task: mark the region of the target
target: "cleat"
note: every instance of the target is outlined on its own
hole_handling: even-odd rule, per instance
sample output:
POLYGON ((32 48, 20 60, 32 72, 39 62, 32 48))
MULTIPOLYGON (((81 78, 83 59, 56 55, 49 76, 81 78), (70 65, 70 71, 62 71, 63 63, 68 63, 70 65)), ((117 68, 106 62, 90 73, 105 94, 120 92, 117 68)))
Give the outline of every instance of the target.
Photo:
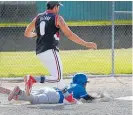
POLYGON ((33 76, 29 75, 26 75, 24 78, 25 86, 25 90, 27 95, 29 96, 31 91, 32 87, 33 84, 37 82, 36 81, 33 76))
POLYGON ((18 96, 19 95, 21 90, 20 89, 18 86, 16 86, 13 91, 11 91, 8 97, 8 101, 11 101, 13 99, 17 100, 18 96))

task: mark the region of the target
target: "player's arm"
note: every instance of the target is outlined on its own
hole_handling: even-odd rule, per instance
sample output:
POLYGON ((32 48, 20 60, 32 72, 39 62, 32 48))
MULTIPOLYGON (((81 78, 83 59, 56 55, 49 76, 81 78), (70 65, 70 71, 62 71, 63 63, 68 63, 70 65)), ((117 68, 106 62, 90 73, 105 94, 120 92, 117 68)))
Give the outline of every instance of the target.
POLYGON ((32 22, 28 25, 24 33, 24 36, 29 38, 33 38, 37 36, 37 34, 33 32, 35 30, 35 26, 36 18, 34 18, 32 22))
POLYGON ((77 86, 77 90, 78 88, 77 93, 79 97, 81 102, 86 103, 87 103, 92 101, 96 98, 88 94, 85 88, 81 86, 77 86))
POLYGON ((96 98, 92 96, 87 93, 86 89, 85 89, 82 87, 78 88, 79 90, 79 94, 80 98, 85 100, 86 101, 91 101, 95 99, 96 98))
POLYGON ((96 99, 96 97, 94 97, 86 93, 86 95, 84 95, 80 96, 80 101, 83 103, 89 103, 96 99))
POLYGON ((96 99, 96 98, 88 94, 86 96, 82 97, 83 99, 92 101, 92 100, 96 99))
POLYGON ((95 43, 91 42, 87 42, 83 40, 78 36, 70 30, 70 29, 65 22, 63 18, 64 17, 58 16, 57 23, 57 24, 62 31, 65 35, 66 36, 71 40, 76 43, 91 49, 97 49, 97 45, 95 43))

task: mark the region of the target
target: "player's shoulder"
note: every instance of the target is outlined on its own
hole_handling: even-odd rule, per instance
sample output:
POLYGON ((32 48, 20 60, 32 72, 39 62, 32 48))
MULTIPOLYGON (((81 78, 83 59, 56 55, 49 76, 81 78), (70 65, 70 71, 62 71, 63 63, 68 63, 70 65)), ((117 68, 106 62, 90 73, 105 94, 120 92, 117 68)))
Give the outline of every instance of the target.
POLYGON ((39 13, 38 12, 37 17, 42 16, 49 15, 53 15, 54 17, 54 14, 49 13, 46 11, 44 12, 39 13))
POLYGON ((59 15, 57 15, 59 20, 64 20, 63 16, 59 15))
POLYGON ((37 17, 40 16, 44 15, 46 13, 44 12, 40 13, 39 14, 38 12, 37 17))

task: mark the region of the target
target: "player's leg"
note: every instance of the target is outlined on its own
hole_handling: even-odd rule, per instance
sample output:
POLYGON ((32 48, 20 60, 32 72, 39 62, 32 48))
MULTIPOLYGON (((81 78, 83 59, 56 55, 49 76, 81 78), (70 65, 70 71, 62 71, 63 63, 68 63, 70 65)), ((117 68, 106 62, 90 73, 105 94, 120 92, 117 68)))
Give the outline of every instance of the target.
POLYGON ((46 82, 53 83, 58 83, 58 87, 59 89, 63 89, 65 86, 62 75, 62 65, 61 60, 57 51, 51 49, 51 50, 46 51, 37 55, 42 63, 48 70, 51 76, 48 77, 46 76, 35 77, 31 76, 28 75, 24 77, 24 79, 26 86, 25 85, 27 93, 29 96, 29 92, 31 91, 32 84, 37 82, 38 83, 42 83, 46 82))
POLYGON ((34 101, 31 103, 36 104, 57 104, 59 102, 60 98, 60 96, 58 92, 54 89, 48 87, 44 87, 46 88, 41 89, 36 92, 33 93, 32 91, 32 95, 34 95, 34 101))
POLYGON ((21 93, 21 89, 17 86, 13 89, 13 92, 12 90, 8 96, 8 101, 11 101, 13 99, 17 100, 18 99, 18 95, 21 93))
MULTIPOLYGON (((45 79, 43 75, 40 80, 39 78, 38 80, 38 77, 34 78, 38 81, 36 82, 44 83, 42 82, 56 83, 60 81, 62 79, 63 79, 62 73, 63 71, 62 64, 59 54, 56 50, 50 49, 52 50, 49 50, 40 54, 37 55, 42 63, 48 70, 51 76, 47 77, 46 75, 45 77, 45 79), (44 78, 44 80, 42 79, 44 78)), ((59 88, 63 89, 61 88, 65 87, 63 80, 61 81, 63 82, 62 84, 59 88)))
POLYGON ((13 99, 15 99, 16 101, 17 97, 18 93, 19 95, 20 89, 17 85, 12 92, 10 89, 9 89, 2 87, 0 87, 0 93, 5 94, 9 95, 8 96, 8 99, 9 101, 13 99))
POLYGON ((53 83, 58 83, 59 88, 58 86, 58 88, 61 89, 65 87, 65 86, 62 75, 62 65, 61 60, 57 51, 51 49, 51 50, 46 51, 37 55, 42 63, 48 70, 51 76, 47 77, 47 76, 34 77, 30 75, 25 76, 24 79, 26 86, 25 86, 27 94, 29 95, 29 94, 31 90, 32 85, 37 82, 38 83, 42 83, 46 82, 53 83))
MULTIPOLYGON (((49 53, 48 51, 46 56, 45 53, 41 55, 39 55, 39 57, 42 63, 46 66, 49 71, 51 75, 50 77, 45 77, 45 80, 41 82, 47 82, 52 83, 57 82, 57 86, 59 90, 60 89, 63 93, 64 96, 67 101, 74 103, 76 103, 76 100, 74 99, 72 94, 69 94, 68 90, 67 92, 67 88, 64 82, 63 77, 63 71, 62 62, 59 55, 58 51, 54 50, 49 50, 49 53), (48 57, 49 58, 44 58, 44 57, 48 57)), ((36 80, 39 78, 35 78, 36 80)), ((42 80, 38 80, 39 82, 42 80)))
POLYGON ((17 96, 21 94, 20 98, 22 96, 23 97, 23 100, 28 101, 31 100, 31 96, 26 96, 26 94, 24 93, 24 91, 23 91, 17 86, 13 89, 13 91, 10 90, 11 90, 3 87, 0 87, 0 93, 2 93, 2 94, 7 94, 8 95, 8 99, 10 102, 12 99, 18 100, 18 98, 19 96, 17 96), (22 95, 23 95, 23 96, 22 95))
POLYGON ((3 87, 0 87, 0 93, 4 94, 8 94, 6 95, 10 94, 11 90, 8 89, 3 87))
POLYGON ((21 100, 24 101, 29 101, 31 103, 35 103, 37 99, 36 100, 36 96, 33 96, 35 95, 31 93, 28 97, 26 93, 26 92, 22 90, 17 86, 12 90, 14 91, 10 91, 9 95, 8 96, 8 101, 12 101, 10 100, 15 99, 17 101, 21 100))
POLYGON ((16 101, 20 100, 24 101, 28 101, 32 104, 57 104, 59 102, 60 96, 58 92, 56 92, 56 90, 50 88, 46 88, 38 90, 35 90, 31 92, 30 96, 27 96, 25 91, 22 91, 17 85, 12 92, 11 90, 11 92, 8 97, 8 100, 11 101, 13 99, 18 100, 16 101), (18 92, 19 90, 19 94, 18 92))
POLYGON ((12 91, 8 89, 2 88, 0 88, 0 92, 2 92, 0 93, 5 92, 3 93, 8 95, 8 101, 11 101, 13 99, 17 101, 18 100, 20 100, 32 102, 34 100, 34 96, 33 95, 27 96, 24 90, 23 92, 17 85, 12 91))
MULTIPOLYGON (((51 75, 50 77, 45 76, 37 77, 32 77, 33 80, 34 78, 34 82, 45 83, 43 82, 56 83, 57 81, 58 87, 61 91, 62 89, 62 91, 64 95, 64 97, 68 97, 66 99, 70 101, 74 101, 72 94, 69 94, 67 90, 66 86, 63 79, 63 75, 62 72, 63 74, 62 64, 59 54, 56 50, 50 49, 52 50, 49 50, 40 54, 37 55, 42 63, 43 63, 43 65, 47 68, 51 75)), ((30 90, 27 90, 27 94, 30 94, 30 90)))

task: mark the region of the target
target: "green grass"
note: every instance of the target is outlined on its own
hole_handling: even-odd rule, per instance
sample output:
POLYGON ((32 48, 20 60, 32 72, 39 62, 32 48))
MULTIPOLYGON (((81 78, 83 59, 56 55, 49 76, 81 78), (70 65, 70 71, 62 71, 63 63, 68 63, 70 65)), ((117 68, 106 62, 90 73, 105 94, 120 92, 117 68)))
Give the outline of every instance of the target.
MULTIPOLYGON (((69 21, 66 23, 70 26, 96 26, 99 25, 97 26, 111 25, 111 21, 105 21, 101 20, 103 21, 69 21)), ((17 23, 5 22, 7 23, 0 23, 0 27, 13 27, 11 26, 16 27, 24 27, 28 25, 30 23, 25 22, 17 23)), ((116 20, 115 23, 117 25, 131 25, 132 24, 132 20, 116 20)))
MULTIPOLYGON (((93 74, 110 74, 111 72, 111 50, 94 50, 96 51, 90 50, 74 50, 70 51, 60 51, 60 55, 63 62, 64 75, 68 75, 73 74, 77 72, 83 72, 93 74)), ((27 74, 38 75, 47 74, 48 76, 48 71, 43 66, 40 62, 38 58, 36 57, 35 52, 0 52, 0 77, 18 77, 23 76, 27 74)), ((115 50, 115 73, 118 74, 131 74, 132 72, 132 49, 118 49, 120 50, 115 50)))
MULTIPOLYGON (((75 22, 68 22, 66 23, 70 26, 99 26, 110 25, 113 23, 110 21, 79 21, 75 22)), ((117 25, 131 25, 132 24, 132 20, 116 20, 115 23, 117 25)))

